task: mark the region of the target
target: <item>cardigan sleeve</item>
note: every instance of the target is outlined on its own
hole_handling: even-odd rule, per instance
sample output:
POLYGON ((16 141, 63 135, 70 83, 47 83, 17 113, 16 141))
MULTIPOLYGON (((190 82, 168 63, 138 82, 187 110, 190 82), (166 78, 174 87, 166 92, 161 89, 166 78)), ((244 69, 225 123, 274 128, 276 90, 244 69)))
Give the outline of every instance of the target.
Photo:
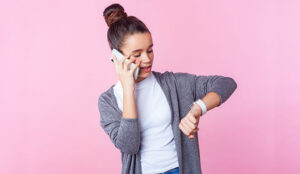
POLYGON ((140 145, 140 133, 139 129, 138 120, 137 118, 126 118, 122 117, 122 114, 109 104, 110 99, 105 95, 103 94, 99 96, 98 103, 98 107, 100 114, 100 124, 102 128, 103 128, 105 132, 110 138, 114 145, 122 152, 130 154, 134 154, 138 153, 140 145))
POLYGON ((200 99, 204 97, 208 92, 214 92, 218 94, 221 100, 217 107, 218 107, 222 104, 230 97, 237 87, 237 84, 233 78, 220 75, 198 75, 187 73, 182 72, 174 73, 174 74, 180 88, 184 88, 188 89, 193 90, 194 96, 194 100, 200 99))

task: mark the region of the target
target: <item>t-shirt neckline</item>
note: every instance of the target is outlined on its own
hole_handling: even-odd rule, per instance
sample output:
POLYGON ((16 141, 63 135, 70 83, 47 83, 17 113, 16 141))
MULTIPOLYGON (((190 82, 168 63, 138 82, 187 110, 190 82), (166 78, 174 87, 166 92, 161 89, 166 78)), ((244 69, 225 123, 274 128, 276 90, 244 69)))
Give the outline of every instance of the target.
POLYGON ((150 84, 152 84, 154 76, 153 78, 153 72, 151 71, 150 75, 148 77, 141 81, 137 83, 135 83, 135 89, 140 89, 144 88, 148 86, 150 86, 150 84))

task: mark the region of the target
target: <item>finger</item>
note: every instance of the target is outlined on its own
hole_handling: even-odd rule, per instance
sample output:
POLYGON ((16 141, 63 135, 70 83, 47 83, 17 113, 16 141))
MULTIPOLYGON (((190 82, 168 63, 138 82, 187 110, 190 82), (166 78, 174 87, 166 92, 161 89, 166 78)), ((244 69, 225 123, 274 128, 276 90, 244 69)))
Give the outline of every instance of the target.
POLYGON ((188 136, 189 138, 190 139, 194 138, 194 135, 190 135, 188 136))
POLYGON ((185 127, 184 127, 182 123, 181 124, 180 122, 179 127, 184 134, 187 135, 189 134, 185 127))
POLYGON ((127 59, 131 56, 130 55, 126 55, 124 56, 123 56, 120 62, 122 68, 124 68, 124 63, 125 65, 126 59, 127 59))
POLYGON ((198 127, 191 132, 196 132, 200 129, 198 127))
POLYGON ((128 71, 131 65, 130 64, 134 62, 136 58, 134 57, 129 58, 131 59, 127 59, 124 63, 124 69, 125 67, 128 71))
POLYGON ((181 122, 179 125, 179 129, 185 134, 185 132, 183 128, 181 122))
POLYGON ((197 121, 197 119, 193 116, 191 116, 187 118, 192 122, 192 123, 196 125, 197 121))
POLYGON ((193 130, 192 131, 190 134, 191 135, 195 134, 199 129, 200 128, 197 128, 193 130))
POLYGON ((141 61, 138 60, 136 64, 134 64, 133 68, 129 71, 134 72, 137 68, 138 67, 139 67, 141 61))
POLYGON ((182 125, 185 130, 187 130, 187 135, 189 135, 192 130, 187 124, 185 121, 182 121, 182 125))
POLYGON ((186 135, 188 135, 188 132, 187 131, 183 126, 181 122, 179 125, 180 130, 186 135))
POLYGON ((192 132, 190 132, 189 136, 188 134, 189 138, 194 138, 194 137, 196 133, 199 129, 200 128, 195 128, 197 129, 192 130, 192 132))
POLYGON ((133 63, 131 62, 135 61, 136 57, 130 57, 132 56, 130 53, 129 55, 125 55, 124 57, 124 61, 122 65, 124 69, 125 68, 128 68, 125 70, 129 69, 130 63, 133 63))
MULTIPOLYGON (((191 115, 187 115, 187 119, 186 117, 185 122, 187 125, 188 126, 193 130, 194 129, 198 126, 196 125, 191 121, 189 117, 192 117, 191 115)), ((193 118, 191 118, 191 119, 192 119, 193 118)))
POLYGON ((193 130, 192 131, 189 135, 188 134, 189 138, 194 138, 195 137, 195 133, 200 129, 198 128, 197 128, 193 130))

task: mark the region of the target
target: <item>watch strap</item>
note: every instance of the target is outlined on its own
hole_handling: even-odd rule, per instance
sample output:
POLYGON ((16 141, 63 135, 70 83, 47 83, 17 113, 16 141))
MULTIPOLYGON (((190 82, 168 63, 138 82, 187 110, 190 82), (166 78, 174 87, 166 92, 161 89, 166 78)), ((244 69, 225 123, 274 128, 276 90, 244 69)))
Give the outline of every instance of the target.
POLYGON ((201 107, 202 111, 202 115, 203 115, 207 112, 207 108, 204 102, 200 99, 199 99, 194 103, 196 103, 201 107))

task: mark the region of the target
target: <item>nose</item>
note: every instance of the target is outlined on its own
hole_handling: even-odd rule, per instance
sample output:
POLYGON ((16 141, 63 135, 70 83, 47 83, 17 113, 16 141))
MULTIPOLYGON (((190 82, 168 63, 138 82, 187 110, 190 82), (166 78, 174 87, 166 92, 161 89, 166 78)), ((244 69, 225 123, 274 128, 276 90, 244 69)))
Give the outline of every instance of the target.
POLYGON ((142 62, 145 64, 152 62, 151 61, 151 60, 150 56, 146 54, 147 55, 142 56, 141 61, 142 62))

